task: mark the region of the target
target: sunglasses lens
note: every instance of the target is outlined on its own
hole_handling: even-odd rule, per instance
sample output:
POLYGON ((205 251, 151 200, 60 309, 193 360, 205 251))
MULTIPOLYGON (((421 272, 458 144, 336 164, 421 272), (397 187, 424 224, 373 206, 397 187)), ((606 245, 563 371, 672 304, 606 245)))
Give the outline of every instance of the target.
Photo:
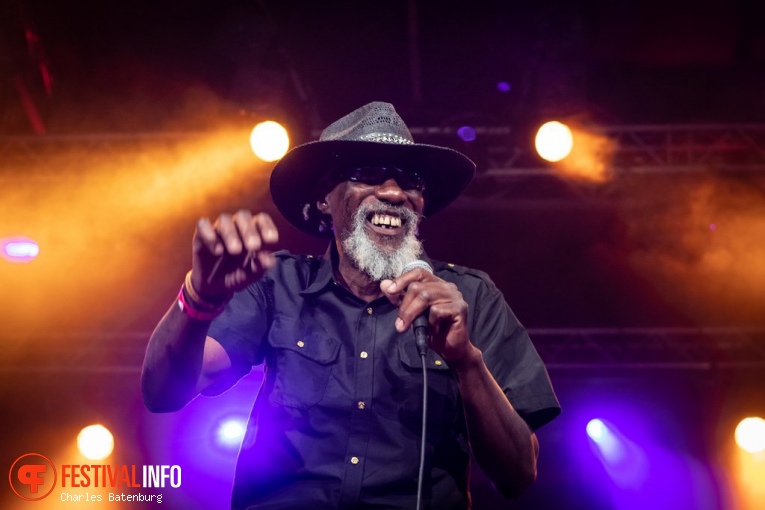
POLYGON ((352 181, 365 183, 371 185, 379 185, 391 178, 395 179, 401 188, 407 190, 414 189, 422 192, 425 188, 424 182, 417 173, 400 169, 395 167, 358 167, 351 169, 348 173, 348 179, 352 181))

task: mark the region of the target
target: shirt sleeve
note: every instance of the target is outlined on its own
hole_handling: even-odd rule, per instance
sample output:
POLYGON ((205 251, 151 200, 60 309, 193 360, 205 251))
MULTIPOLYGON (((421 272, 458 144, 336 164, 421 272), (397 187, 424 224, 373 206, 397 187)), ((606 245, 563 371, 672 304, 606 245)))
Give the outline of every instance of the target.
POLYGON ((264 342, 269 326, 268 288, 271 281, 266 276, 258 282, 235 294, 226 306, 224 312, 213 320, 207 334, 220 343, 230 358, 236 374, 240 377, 249 373, 253 366, 261 364, 265 355, 264 342))
POLYGON ((479 289, 474 310, 474 322, 471 341, 483 352, 484 362, 515 409, 532 430, 536 430, 550 421, 560 414, 561 409, 544 364, 533 345, 525 328, 520 324, 499 290, 492 284, 484 281, 479 289))

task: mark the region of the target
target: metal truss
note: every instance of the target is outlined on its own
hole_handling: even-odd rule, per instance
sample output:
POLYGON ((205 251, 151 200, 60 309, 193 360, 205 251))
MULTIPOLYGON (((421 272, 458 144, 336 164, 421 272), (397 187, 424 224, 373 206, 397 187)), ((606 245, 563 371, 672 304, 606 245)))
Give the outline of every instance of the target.
POLYGON ((529 329, 530 337, 550 370, 630 369, 693 370, 716 370, 765 369, 765 328, 592 328, 550 329, 529 329))
MULTIPOLYGON (((613 173, 693 172, 704 171, 765 172, 765 124, 719 125, 702 125, 646 125, 593 127, 584 129, 593 136, 602 137, 612 143, 612 152, 603 149, 603 155, 613 173)), ((499 147, 489 147, 489 166, 481 175, 493 177, 533 176, 554 174, 553 168, 543 163, 529 148, 514 148, 506 152, 499 147)))
MULTIPOLYGON (((584 128, 591 134, 604 137, 614 143, 614 149, 610 165, 615 172, 678 172, 707 170, 764 172, 765 168, 765 124, 746 124, 712 125, 661 125, 595 126, 584 128)), ((481 164, 478 177, 501 177, 547 175, 553 174, 552 168, 534 154, 531 148, 514 142, 516 131, 510 126, 474 126, 475 141, 463 142, 457 137, 457 127, 432 126, 411 128, 414 138, 421 143, 435 143, 471 153, 481 164)), ((16 164, 43 164, 51 157, 66 154, 80 155, 97 152, 121 152, 140 149, 147 142, 172 144, 205 136, 199 132, 173 132, 165 133, 81 134, 77 135, 15 136, 0 137, 0 168, 7 168, 16 164)))
MULTIPOLYGON (((765 124, 593 126, 586 128, 589 134, 609 141, 608 168, 613 181, 624 175, 649 177, 656 174, 690 174, 702 172, 733 172, 747 174, 748 178, 765 180, 765 124)), ((587 200, 571 191, 570 184, 560 177, 555 167, 541 160, 528 145, 518 143, 519 133, 509 126, 476 126, 474 142, 463 142, 457 135, 457 127, 441 126, 411 127, 414 138, 419 142, 451 147, 466 153, 478 163, 478 173, 469 189, 452 207, 464 209, 491 210, 530 207, 541 208, 590 207, 607 205, 608 185, 599 190, 588 189, 587 200)), ((0 181, 23 179, 55 180, 64 161, 82 162, 88 156, 128 157, 140 153, 147 147, 172 146, 203 137, 203 132, 143 133, 0 137, 0 181)))
POLYGON ((677 179, 695 177, 701 174, 731 174, 765 184, 765 125, 646 125, 642 126, 619 126, 592 128, 590 133, 608 142, 610 148, 601 152, 600 159, 606 162, 608 180, 601 184, 565 179, 555 165, 545 163, 529 147, 489 144, 477 158, 486 170, 480 170, 471 186, 455 205, 464 209, 493 210, 528 208, 554 208, 608 207, 620 194, 614 192, 621 184, 633 179, 649 179, 660 174, 677 179), (479 159, 483 153, 485 160, 479 159))

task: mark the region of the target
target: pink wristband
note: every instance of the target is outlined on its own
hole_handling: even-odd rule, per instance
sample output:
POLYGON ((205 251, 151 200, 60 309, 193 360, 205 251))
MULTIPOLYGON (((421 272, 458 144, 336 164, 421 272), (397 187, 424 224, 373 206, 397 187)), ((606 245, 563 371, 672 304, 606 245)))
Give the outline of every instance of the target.
POLYGON ((188 303, 184 294, 184 287, 182 286, 178 296, 177 304, 181 311, 188 317, 195 320, 204 321, 212 320, 223 312, 225 308, 225 303, 215 310, 209 311, 200 311, 188 303))

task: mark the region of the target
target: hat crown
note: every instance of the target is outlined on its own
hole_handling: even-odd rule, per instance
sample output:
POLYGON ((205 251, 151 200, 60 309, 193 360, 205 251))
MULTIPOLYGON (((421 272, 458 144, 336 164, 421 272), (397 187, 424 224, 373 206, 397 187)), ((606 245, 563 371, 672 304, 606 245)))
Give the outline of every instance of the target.
POLYGON ((412 135, 402 119, 391 104, 382 102, 372 102, 354 111, 329 125, 322 133, 319 140, 324 141, 340 140, 374 142, 392 144, 410 145, 414 144, 412 135))

